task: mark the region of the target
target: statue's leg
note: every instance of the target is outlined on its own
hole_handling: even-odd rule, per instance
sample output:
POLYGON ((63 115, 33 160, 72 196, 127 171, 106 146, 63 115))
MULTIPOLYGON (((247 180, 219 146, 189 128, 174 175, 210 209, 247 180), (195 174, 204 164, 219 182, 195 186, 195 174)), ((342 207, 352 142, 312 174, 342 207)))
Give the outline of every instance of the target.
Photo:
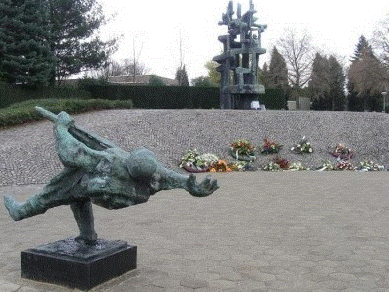
POLYGON ((71 209, 73 212, 76 221, 80 231, 80 236, 76 239, 81 239, 88 243, 94 243, 97 239, 97 234, 94 229, 94 221, 92 205, 91 201, 89 200, 79 200, 74 202, 70 204, 71 209))
POLYGON ((61 173, 52 179, 49 184, 44 187, 41 193, 32 196, 23 203, 18 202, 10 195, 4 197, 4 204, 13 220, 17 221, 40 214, 45 213, 48 209, 62 205, 70 204, 77 195, 81 198, 83 191, 79 183, 84 173, 76 169, 64 169, 61 173))
POLYGON ((17 221, 34 216, 40 214, 45 213, 48 208, 43 204, 39 201, 41 201, 38 194, 29 198, 26 202, 22 203, 17 202, 12 196, 4 196, 4 202, 5 206, 9 212, 10 215, 13 220, 17 221))

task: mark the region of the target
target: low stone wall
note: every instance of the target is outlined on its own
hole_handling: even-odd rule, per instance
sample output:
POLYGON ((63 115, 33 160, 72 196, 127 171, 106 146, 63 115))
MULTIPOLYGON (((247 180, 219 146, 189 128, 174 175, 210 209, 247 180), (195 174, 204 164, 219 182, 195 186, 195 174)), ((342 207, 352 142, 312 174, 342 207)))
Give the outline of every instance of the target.
MULTIPOLYGON (((313 168, 320 166, 323 160, 335 160, 328 152, 331 147, 341 143, 351 148, 357 154, 351 162, 355 165, 364 160, 370 159, 385 166, 389 165, 389 115, 380 113, 293 111, 270 111, 204 110, 110 110, 83 114, 75 116, 76 124, 101 135, 115 142, 124 149, 130 151, 143 145, 155 152, 159 160, 169 167, 178 170, 179 161, 183 152, 188 149, 195 148, 201 153, 208 152, 213 153, 224 159, 232 160, 229 154, 229 144, 238 139, 247 139, 257 146, 261 146, 263 139, 267 138, 284 145, 279 155, 292 161, 300 161, 307 166, 313 168), (291 153, 290 148, 300 140, 303 136, 307 137, 314 150, 313 154, 300 155, 291 153)), ((0 131, 0 185, 44 183, 61 170, 62 166, 55 151, 51 122, 43 121, 0 131)), ((261 166, 271 161, 272 156, 259 156, 255 164, 261 166)))

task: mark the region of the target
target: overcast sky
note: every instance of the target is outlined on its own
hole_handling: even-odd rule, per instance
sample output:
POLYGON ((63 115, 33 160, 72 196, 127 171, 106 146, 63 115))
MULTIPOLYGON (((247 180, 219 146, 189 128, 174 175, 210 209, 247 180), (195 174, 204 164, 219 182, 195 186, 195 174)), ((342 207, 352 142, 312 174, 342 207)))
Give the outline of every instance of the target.
MULTIPOLYGON (((119 51, 114 55, 114 59, 133 58, 133 42, 137 53, 141 52, 139 59, 150 69, 149 73, 171 78, 174 78, 176 70, 180 64, 180 30, 182 37, 182 43, 183 61, 186 67, 190 79, 207 74, 204 64, 222 51, 221 43, 217 39, 218 35, 227 34, 226 26, 218 26, 222 15, 226 10, 229 0, 208 0, 186 1, 180 0, 146 1, 101 0, 106 13, 117 12, 117 17, 105 29, 105 34, 112 35, 124 35, 119 44, 119 51)), ((257 11, 258 24, 267 24, 268 28, 262 34, 262 47, 267 48, 267 53, 260 57, 260 62, 268 61, 272 47, 281 36, 286 28, 295 28, 299 31, 305 30, 311 34, 315 45, 328 54, 334 53, 348 58, 352 56, 359 38, 363 33, 369 40, 375 27, 389 12, 389 1, 372 0, 368 1, 330 0, 325 1, 291 0, 253 0, 254 7, 257 11)), ((248 8, 250 0, 241 0, 243 14, 248 8)), ((234 1, 235 11, 238 1, 234 1)))

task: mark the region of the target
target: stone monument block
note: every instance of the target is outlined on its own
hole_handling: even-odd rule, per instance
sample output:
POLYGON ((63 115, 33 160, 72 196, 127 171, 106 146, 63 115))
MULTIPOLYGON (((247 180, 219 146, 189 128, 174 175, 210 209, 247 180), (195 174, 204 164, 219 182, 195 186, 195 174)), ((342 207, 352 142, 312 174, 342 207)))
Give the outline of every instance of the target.
POLYGON ((89 246, 79 242, 74 238, 67 239, 43 245, 30 249, 21 252, 21 272, 23 278, 63 285, 72 288, 76 288, 82 290, 88 290, 113 278, 122 275, 131 270, 136 269, 137 247, 128 245, 125 241, 118 240, 114 241, 110 241, 98 239, 95 245, 89 246))

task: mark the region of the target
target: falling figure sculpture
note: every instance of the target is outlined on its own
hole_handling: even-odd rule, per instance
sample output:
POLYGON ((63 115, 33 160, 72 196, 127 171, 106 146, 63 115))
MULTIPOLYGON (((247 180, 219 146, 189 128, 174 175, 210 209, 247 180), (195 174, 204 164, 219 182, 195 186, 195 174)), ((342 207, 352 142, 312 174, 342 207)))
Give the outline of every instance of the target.
POLYGON ((186 176, 167 169, 157 162, 152 152, 144 148, 129 153, 121 149, 111 142, 90 133, 75 126, 74 121, 65 111, 56 115, 40 107, 36 107, 37 112, 55 123, 54 132, 56 143, 56 147, 59 157, 65 168, 61 173, 56 176, 43 188, 42 192, 29 198, 25 203, 19 203, 11 196, 4 196, 4 204, 13 220, 17 221, 40 214, 45 213, 48 209, 62 205, 70 205, 80 232, 78 240, 87 244, 94 244, 98 238, 94 228, 94 221, 92 209, 92 203, 96 204, 108 209, 118 209, 147 202, 150 196, 159 191, 180 188, 187 190, 194 197, 204 197, 213 193, 218 187, 216 180, 212 180, 207 176, 202 183, 197 183, 194 175, 186 176))

